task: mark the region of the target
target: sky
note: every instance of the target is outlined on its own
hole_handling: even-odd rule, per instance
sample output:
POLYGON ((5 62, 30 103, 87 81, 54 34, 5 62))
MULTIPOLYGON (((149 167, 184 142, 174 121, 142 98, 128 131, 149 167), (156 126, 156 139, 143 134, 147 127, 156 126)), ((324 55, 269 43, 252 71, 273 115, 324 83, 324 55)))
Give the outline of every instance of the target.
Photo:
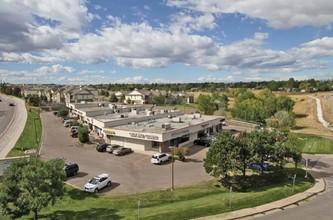
POLYGON ((5 0, 0 0, 0 81, 9 83, 58 84, 73 84, 77 85, 127 83, 162 83, 239 82, 281 80, 287 80, 292 77, 296 80, 314 79, 319 80, 333 80, 333 1, 327 0, 115 0, 5 0))

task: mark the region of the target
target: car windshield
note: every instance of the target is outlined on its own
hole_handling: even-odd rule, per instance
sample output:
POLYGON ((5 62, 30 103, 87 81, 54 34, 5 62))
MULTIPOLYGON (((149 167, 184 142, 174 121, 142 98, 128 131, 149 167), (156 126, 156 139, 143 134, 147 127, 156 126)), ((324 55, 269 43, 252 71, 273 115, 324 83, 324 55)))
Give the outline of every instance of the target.
POLYGON ((89 180, 89 183, 92 184, 96 185, 99 181, 98 179, 94 178, 93 178, 89 180))

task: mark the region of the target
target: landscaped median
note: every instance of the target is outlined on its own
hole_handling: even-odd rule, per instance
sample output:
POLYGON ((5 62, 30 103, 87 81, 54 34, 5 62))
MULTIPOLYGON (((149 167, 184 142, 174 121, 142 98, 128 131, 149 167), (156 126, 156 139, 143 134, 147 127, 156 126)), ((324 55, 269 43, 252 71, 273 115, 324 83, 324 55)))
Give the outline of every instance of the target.
POLYGON ((22 156, 26 150, 38 150, 39 146, 41 142, 42 127, 40 118, 39 116, 40 112, 38 108, 28 107, 28 114, 27 121, 25 125, 24 129, 20 137, 14 147, 6 157, 22 156))

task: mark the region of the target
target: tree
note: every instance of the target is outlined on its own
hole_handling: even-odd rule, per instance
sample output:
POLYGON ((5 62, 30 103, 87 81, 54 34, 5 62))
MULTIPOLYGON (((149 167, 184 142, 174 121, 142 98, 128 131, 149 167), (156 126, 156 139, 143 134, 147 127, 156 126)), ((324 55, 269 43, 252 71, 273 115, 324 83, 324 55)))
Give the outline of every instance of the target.
POLYGON ((212 101, 211 97, 208 95, 204 95, 200 94, 197 100, 199 110, 205 112, 203 113, 207 115, 211 115, 213 114, 215 109, 214 104, 212 101))
POLYGON ((302 150, 301 139, 294 134, 289 134, 288 139, 285 145, 286 145, 285 153, 284 156, 293 159, 295 164, 295 169, 294 173, 296 174, 298 164, 301 162, 302 156, 302 150))
POLYGON ((109 102, 118 102, 118 100, 117 96, 113 93, 113 95, 112 93, 109 99, 109 102))
POLYGON ((206 172, 213 176, 218 178, 222 177, 226 177, 228 180, 228 173, 236 169, 234 161, 236 157, 236 153, 235 149, 239 143, 234 136, 229 132, 222 132, 217 138, 211 145, 208 151, 204 160, 204 167, 206 172))
POLYGON ((266 123, 268 127, 274 128, 280 131, 284 131, 288 130, 294 126, 295 124, 295 120, 294 115, 290 112, 289 112, 282 110, 283 111, 279 111, 276 113, 270 118, 266 119, 266 123))
POLYGON ((164 105, 165 103, 165 97, 162 95, 155 95, 157 96, 153 96, 153 102, 157 105, 164 105))
POLYGON ((78 130, 78 138, 81 143, 85 143, 89 141, 89 139, 88 128, 85 126, 80 126, 78 130))
POLYGON ((223 110, 227 111, 228 110, 229 100, 226 94, 222 94, 221 97, 221 106, 223 110))
POLYGON ((63 117, 68 115, 69 113, 68 109, 67 108, 63 108, 58 111, 58 116, 63 117))
MULTIPOLYGON (((254 162, 258 162, 262 165, 266 159, 271 156, 275 156, 276 150, 277 137, 277 133, 273 131, 273 132, 266 129, 262 129, 260 130, 256 130, 250 133, 249 136, 249 142, 253 150, 252 155, 252 159, 254 162)), ((263 169, 261 169, 262 174, 263 173, 263 169)))
POLYGON ((119 99, 119 102, 122 103, 123 103, 125 99, 125 95, 123 93, 119 99))
POLYGON ((12 218, 18 218, 22 216, 27 215, 32 211, 34 214, 34 219, 38 220, 38 213, 41 209, 46 207, 50 204, 54 204, 57 200, 57 199, 62 197, 64 193, 64 187, 65 173, 63 170, 64 162, 61 160, 54 160, 46 162, 39 161, 37 158, 31 158, 27 159, 23 159, 13 162, 6 171, 3 178, 3 185, 0 190, 0 203, 3 215, 8 215, 12 218))

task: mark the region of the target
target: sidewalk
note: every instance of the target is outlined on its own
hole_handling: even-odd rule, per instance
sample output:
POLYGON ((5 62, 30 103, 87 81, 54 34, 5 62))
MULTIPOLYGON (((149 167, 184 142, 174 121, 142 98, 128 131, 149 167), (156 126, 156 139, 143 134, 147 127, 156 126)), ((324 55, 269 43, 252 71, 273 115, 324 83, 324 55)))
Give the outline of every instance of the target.
POLYGON ((249 208, 244 209, 212 216, 208 216, 195 219, 198 220, 209 220, 222 219, 227 220, 247 218, 266 214, 270 212, 274 212, 280 210, 282 210, 290 206, 297 205, 302 202, 309 200, 321 193, 325 191, 326 185, 324 179, 316 179, 315 186, 311 188, 304 192, 296 194, 287 198, 280 200, 267 204, 262 205, 257 207, 249 208))

